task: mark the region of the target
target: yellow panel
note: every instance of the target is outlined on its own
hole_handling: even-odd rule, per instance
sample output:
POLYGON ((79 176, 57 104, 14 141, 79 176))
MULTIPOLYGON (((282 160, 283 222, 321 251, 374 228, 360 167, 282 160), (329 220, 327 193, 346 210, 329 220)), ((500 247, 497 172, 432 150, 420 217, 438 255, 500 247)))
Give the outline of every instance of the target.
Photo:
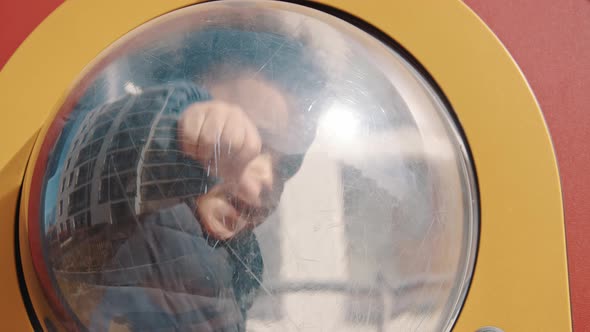
POLYGON ((18 206, 18 199, 26 165, 35 140, 35 135, 33 135, 20 144, 20 149, 14 154, 12 158, 4 163, 0 169, 0 222, 0 233, 3 237, 0 241, 0 264, 2 271, 0 274, 0 294, 2 294, 2 299, 0 302, 0 318, 2 318, 2 329, 9 331, 22 331, 31 330, 31 327, 18 284, 15 256, 15 247, 14 238, 18 206))
MULTIPOLYGON (((472 150, 479 180, 481 200, 481 237, 477 264, 472 286, 455 331, 472 331, 486 325, 494 325, 509 331, 571 331, 562 204, 557 167, 550 140, 541 112, 519 69, 499 42, 487 28, 464 4, 457 0, 372 1, 340 0, 326 0, 325 2, 362 18, 394 38, 415 56, 435 78, 454 108, 463 127, 472 150)), ((128 1, 104 0, 100 1, 70 1, 61 6, 25 41, 0 73, 0 90, 12 98, 0 98, 0 109, 5 110, 0 125, 0 140, 4 143, 0 153, 0 169, 3 176, 8 164, 50 115, 54 114, 75 78, 105 48, 134 27, 166 12, 185 5, 191 1, 132 0, 128 1)), ((45 302, 35 286, 31 286, 36 310, 41 313, 45 302)), ((29 172, 22 202, 28 201, 29 172)), ((36 282, 32 273, 27 273, 27 282, 31 285, 36 282)), ((23 208, 21 227, 26 227, 26 212, 23 208)), ((39 147, 38 143, 32 156, 35 160, 39 147)))

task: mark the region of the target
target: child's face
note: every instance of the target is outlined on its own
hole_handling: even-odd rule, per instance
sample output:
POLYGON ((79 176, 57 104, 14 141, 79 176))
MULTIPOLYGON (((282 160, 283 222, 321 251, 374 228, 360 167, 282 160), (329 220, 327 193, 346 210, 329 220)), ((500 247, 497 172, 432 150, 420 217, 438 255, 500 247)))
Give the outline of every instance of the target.
POLYGON ((287 176, 284 176, 284 153, 271 147, 282 141, 282 145, 288 144, 289 129, 293 127, 289 125, 289 108, 288 98, 271 82, 251 73, 246 73, 234 79, 211 84, 207 87, 214 99, 239 106, 247 115, 257 128, 262 142, 261 153, 247 163, 243 169, 231 171, 229 176, 222 176, 224 182, 211 189, 197 200, 201 220, 212 235, 222 239, 229 239, 244 228, 253 227, 263 222, 278 204, 287 176))
POLYGON ((288 128, 289 112, 287 96, 282 93, 273 83, 257 75, 253 75, 248 72, 234 79, 218 83, 211 86, 209 90, 214 99, 221 100, 239 106, 249 117, 254 123, 262 136, 263 140, 274 139, 281 139, 288 128))

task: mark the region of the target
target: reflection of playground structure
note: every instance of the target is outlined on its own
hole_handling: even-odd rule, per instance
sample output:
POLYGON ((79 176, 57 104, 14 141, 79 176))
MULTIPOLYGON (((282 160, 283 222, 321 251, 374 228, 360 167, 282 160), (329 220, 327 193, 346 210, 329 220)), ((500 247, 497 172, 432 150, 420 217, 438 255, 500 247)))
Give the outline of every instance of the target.
MULTIPOLYGON (((461 211, 435 211, 434 196, 427 188, 433 188, 423 163, 412 163, 406 166, 388 162, 387 175, 401 178, 396 192, 384 189, 382 183, 366 176, 365 172, 328 157, 321 144, 316 144, 310 151, 299 174, 288 183, 281 204, 280 215, 259 227, 258 232, 265 261, 273 262, 266 265, 264 287, 249 314, 249 326, 252 331, 300 330, 323 331, 378 331, 401 330, 439 331, 447 313, 444 305, 453 289, 461 241, 454 222, 445 218, 460 218, 461 211)), ((370 160, 365 160, 371 170, 376 170, 370 160)), ((359 151, 349 151, 353 156, 359 151)))

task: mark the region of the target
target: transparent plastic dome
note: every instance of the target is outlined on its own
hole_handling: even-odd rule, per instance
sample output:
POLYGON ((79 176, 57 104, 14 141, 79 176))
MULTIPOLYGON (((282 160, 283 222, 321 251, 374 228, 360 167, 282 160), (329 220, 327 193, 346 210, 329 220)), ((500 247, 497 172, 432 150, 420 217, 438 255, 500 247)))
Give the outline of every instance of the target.
POLYGON ((77 83, 52 126, 61 133, 54 139, 40 187, 41 197, 39 218, 41 243, 44 268, 35 267, 37 275, 52 282, 45 290, 66 326, 98 332, 121 325, 131 330, 266 331, 438 331, 451 329, 469 287, 476 247, 478 218, 474 173, 464 143, 451 113, 425 78, 396 50, 348 22, 315 9, 290 3, 240 0, 199 4, 168 13, 134 30, 104 52, 77 83))

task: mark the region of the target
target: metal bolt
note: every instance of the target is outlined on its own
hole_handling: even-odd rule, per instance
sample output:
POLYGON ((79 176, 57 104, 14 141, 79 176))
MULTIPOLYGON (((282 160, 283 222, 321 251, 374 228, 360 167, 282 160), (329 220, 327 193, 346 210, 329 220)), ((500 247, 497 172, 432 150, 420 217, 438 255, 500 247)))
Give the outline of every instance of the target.
POLYGON ((505 332, 501 329, 496 327, 490 326, 487 326, 479 328, 476 332, 505 332))

